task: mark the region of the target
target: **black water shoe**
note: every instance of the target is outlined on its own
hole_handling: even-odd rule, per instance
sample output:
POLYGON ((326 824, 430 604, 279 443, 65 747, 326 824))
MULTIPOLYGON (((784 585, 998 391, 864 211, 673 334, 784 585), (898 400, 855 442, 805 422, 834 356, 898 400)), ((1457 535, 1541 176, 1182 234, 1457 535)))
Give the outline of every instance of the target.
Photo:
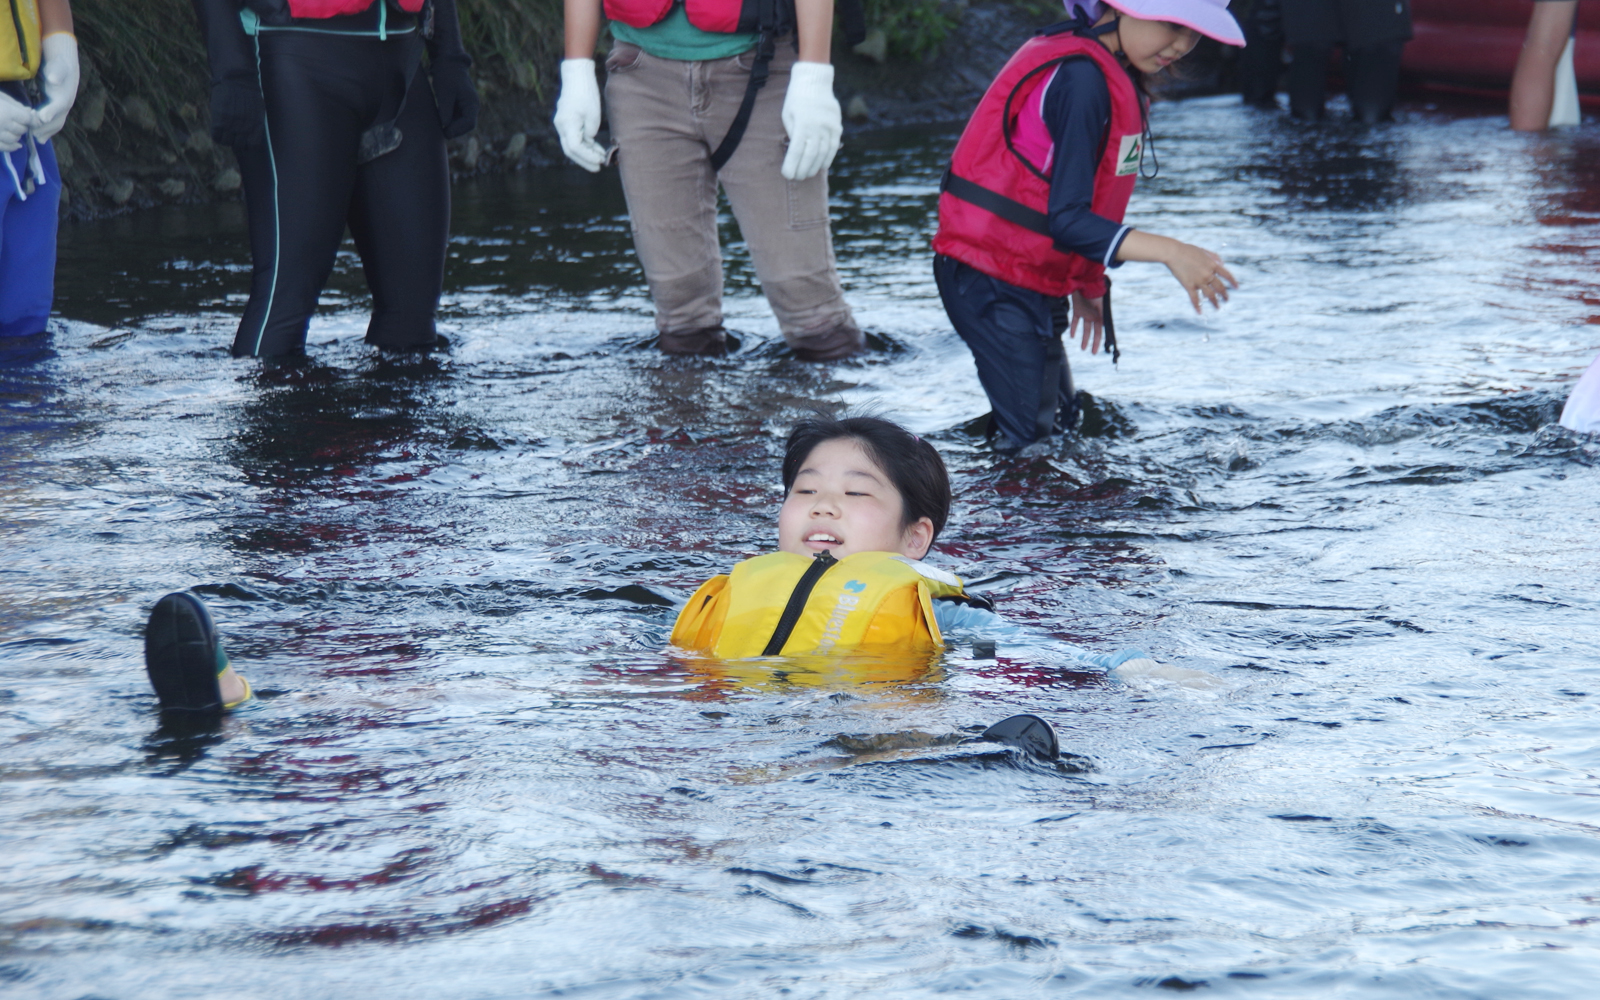
POLYGON ((1003 743, 1018 749, 1040 760, 1053 761, 1059 759, 1059 746, 1056 733, 1047 721, 1029 713, 1010 717, 991 726, 981 734, 980 740, 1003 743))
POLYGON ((200 600, 187 593, 170 593, 157 602, 148 619, 145 635, 145 659, 147 671, 163 711, 207 713, 220 713, 224 708, 217 675, 228 663, 209 612, 200 600))

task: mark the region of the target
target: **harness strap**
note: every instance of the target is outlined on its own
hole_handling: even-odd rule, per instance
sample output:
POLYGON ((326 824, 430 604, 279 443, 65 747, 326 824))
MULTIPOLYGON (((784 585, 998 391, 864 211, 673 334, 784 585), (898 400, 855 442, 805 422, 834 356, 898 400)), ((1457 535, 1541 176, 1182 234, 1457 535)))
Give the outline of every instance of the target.
POLYGON ((816 555, 797 584, 786 605, 775 630, 762 652, 762 656, 780 655, 795 627, 817 583, 824 574, 839 562, 828 551, 824 550, 816 555))
MULTIPOLYGON (((758 17, 760 34, 757 53, 740 107, 728 131, 709 160, 714 171, 720 171, 736 151, 748 126, 759 91, 767 84, 770 74, 770 63, 776 52, 776 36, 794 25, 783 20, 784 5, 773 0, 766 0, 758 17)), ((863 41, 867 33, 863 0, 840 0, 835 6, 846 43, 853 46, 863 41)), ((790 3, 786 9, 793 10, 790 3)))
POLYGON ((758 44, 757 53, 740 107, 727 133, 710 158, 712 170, 720 172, 737 149, 749 123, 759 91, 765 86, 769 79, 770 62, 775 53, 776 42, 771 29, 763 26, 758 44))
POLYGON ((1105 348, 1112 356, 1114 367, 1120 359, 1120 350, 1117 344, 1112 308, 1112 280, 1107 274, 1104 278, 1106 289, 1103 301, 1103 324, 1105 335, 1105 348))
POLYGON ((1047 237, 1051 236, 1047 215, 969 179, 954 174, 952 170, 947 170, 942 180, 940 190, 1023 228, 1047 237))

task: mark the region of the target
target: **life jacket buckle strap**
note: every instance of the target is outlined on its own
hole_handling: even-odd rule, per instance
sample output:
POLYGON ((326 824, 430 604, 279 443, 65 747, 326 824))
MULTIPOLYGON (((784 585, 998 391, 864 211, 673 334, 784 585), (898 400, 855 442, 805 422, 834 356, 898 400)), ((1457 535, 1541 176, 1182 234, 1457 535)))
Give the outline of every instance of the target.
POLYGON ((772 636, 762 651, 762 656, 775 656, 781 654, 784 646, 792 634, 817 583, 825 573, 839 562, 826 549, 816 555, 798 582, 787 603, 772 636))

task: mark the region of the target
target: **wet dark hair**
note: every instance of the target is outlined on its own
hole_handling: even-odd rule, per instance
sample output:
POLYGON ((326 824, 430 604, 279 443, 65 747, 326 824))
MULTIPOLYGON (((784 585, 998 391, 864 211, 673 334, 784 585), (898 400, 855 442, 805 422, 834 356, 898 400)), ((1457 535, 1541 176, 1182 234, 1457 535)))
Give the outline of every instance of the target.
POLYGON ((787 494, 813 449, 829 440, 853 439, 885 474, 903 499, 902 530, 925 516, 932 522, 935 541, 947 522, 952 500, 949 476, 941 457, 929 443, 896 424, 876 417, 863 416, 835 419, 820 414, 801 420, 789 434, 782 469, 783 488, 787 494))

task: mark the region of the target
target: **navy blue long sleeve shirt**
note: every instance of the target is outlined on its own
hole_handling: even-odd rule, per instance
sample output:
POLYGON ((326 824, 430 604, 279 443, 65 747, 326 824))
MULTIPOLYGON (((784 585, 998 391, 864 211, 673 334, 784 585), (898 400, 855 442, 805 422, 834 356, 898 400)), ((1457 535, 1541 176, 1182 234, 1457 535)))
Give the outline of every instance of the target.
POLYGON ((1104 152, 1111 115, 1109 88, 1099 66, 1088 57, 1073 58, 1060 65, 1044 96, 1043 120, 1055 143, 1047 211, 1051 236, 1058 247, 1110 267, 1120 266, 1114 257, 1130 227, 1091 211, 1097 167, 1104 152))

